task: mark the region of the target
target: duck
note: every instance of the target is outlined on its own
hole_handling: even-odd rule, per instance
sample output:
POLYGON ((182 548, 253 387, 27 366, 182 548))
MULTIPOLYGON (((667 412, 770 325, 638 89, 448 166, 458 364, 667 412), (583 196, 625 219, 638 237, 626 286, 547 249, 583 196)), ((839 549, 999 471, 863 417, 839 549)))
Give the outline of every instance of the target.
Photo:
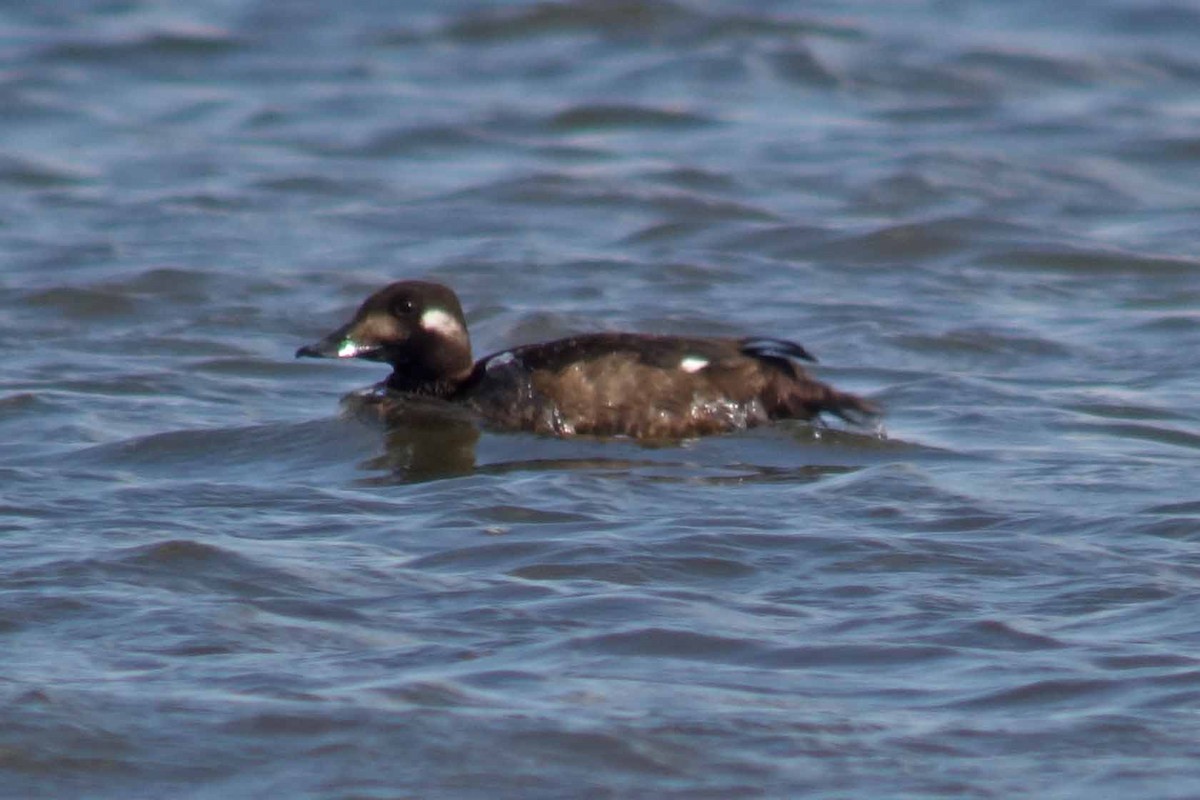
POLYGON ((385 418, 403 408, 405 397, 427 399, 465 407, 479 419, 483 427, 498 431, 522 431, 554 437, 626 437, 638 440, 681 440, 748 429, 781 420, 816 420, 829 413, 859 427, 878 419, 880 408, 856 394, 840 391, 814 378, 798 362, 816 362, 816 358, 799 343, 776 337, 735 338, 611 332, 590 333, 505 349, 474 361, 466 319, 456 293, 447 286, 430 281, 406 280, 389 284, 367 297, 347 323, 295 353, 296 357, 368 360, 391 365, 392 373, 376 387, 376 410, 385 418))

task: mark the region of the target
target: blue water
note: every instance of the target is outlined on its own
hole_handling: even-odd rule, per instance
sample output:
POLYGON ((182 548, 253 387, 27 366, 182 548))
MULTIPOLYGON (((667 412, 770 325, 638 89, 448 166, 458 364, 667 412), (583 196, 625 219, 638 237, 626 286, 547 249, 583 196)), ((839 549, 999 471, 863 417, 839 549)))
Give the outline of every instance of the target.
POLYGON ((0 5, 0 704, 0 796, 16 798, 767 797, 1191 798, 1200 795, 1200 500, 1194 488, 1200 451, 1200 12, 1186 2, 677 2, 453 3, 79 0, 0 5), (337 325, 365 295, 391 280, 420 277, 450 283, 462 296, 478 352, 590 330, 792 337, 819 355, 818 376, 887 408, 882 432, 793 424, 669 446, 496 434, 416 418, 387 429, 347 414, 339 399, 384 377, 378 365, 294 361, 294 349, 337 325))

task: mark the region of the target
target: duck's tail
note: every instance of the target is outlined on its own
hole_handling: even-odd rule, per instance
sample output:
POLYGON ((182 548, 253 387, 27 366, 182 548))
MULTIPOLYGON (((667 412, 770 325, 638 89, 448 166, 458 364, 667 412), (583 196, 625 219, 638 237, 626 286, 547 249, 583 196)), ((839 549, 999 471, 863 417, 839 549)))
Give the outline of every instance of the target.
POLYGON ((772 391, 767 391, 768 412, 773 418, 814 419, 825 413, 833 414, 853 425, 866 428, 875 425, 883 414, 878 405, 855 394, 840 391, 828 385, 806 377, 800 379, 778 380, 772 391))

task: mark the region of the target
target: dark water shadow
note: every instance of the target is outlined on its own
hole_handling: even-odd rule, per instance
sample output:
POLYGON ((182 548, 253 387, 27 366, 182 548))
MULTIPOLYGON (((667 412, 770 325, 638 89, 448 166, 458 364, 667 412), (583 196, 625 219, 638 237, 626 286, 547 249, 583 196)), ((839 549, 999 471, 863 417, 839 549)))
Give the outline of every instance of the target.
POLYGON ((70 453, 0 459, 0 464, 26 468, 71 469, 68 479, 77 480, 100 469, 117 469, 130 478, 194 482, 197 464, 205 465, 202 480, 230 486, 306 483, 368 487, 411 484, 470 477, 496 477, 520 473, 586 472, 596 476, 663 484, 809 483, 888 463, 961 459, 963 454, 892 438, 883 433, 790 421, 742 432, 680 441, 641 441, 625 438, 576 437, 565 439, 522 433, 488 431, 468 410, 438 401, 391 398, 385 416, 369 391, 343 397, 341 415, 306 421, 164 431, 81 448, 70 453))
POLYGON ((414 483, 467 475, 476 470, 476 447, 481 435, 480 428, 473 418, 456 409, 442 405, 412 403, 405 408, 403 413, 390 416, 384 424, 384 453, 361 463, 358 468, 383 474, 355 482, 361 485, 374 485, 392 483, 414 483))
POLYGON ((692 440, 647 442, 624 438, 575 437, 564 439, 520 433, 486 431, 474 416, 460 408, 435 401, 405 400, 402 406, 391 406, 383 418, 369 395, 350 395, 342 401, 347 414, 382 429, 384 452, 357 464, 360 470, 372 473, 355 481, 358 486, 400 485, 471 476, 499 476, 513 473, 575 471, 624 477, 634 475, 649 482, 727 484, 782 482, 807 483, 885 463, 955 456, 939 449, 889 438, 881 431, 859 431, 806 423, 783 423, 753 430, 692 440))

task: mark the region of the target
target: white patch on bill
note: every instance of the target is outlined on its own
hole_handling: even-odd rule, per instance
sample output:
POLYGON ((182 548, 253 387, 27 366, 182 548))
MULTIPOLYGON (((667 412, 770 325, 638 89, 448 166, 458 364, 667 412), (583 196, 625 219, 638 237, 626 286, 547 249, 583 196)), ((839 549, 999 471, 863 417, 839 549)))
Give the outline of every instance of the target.
POLYGON ((441 309, 433 308, 424 312, 420 318, 420 326, 426 330, 450 336, 461 336, 464 328, 454 316, 441 309))
POLYGON ((708 366, 709 362, 707 359, 696 356, 687 356, 680 361, 680 368, 689 373, 694 373, 708 366))
POLYGON ((361 347, 359 344, 350 339, 347 339, 343 341, 336 354, 338 358, 350 358, 355 356, 366 348, 361 347))

